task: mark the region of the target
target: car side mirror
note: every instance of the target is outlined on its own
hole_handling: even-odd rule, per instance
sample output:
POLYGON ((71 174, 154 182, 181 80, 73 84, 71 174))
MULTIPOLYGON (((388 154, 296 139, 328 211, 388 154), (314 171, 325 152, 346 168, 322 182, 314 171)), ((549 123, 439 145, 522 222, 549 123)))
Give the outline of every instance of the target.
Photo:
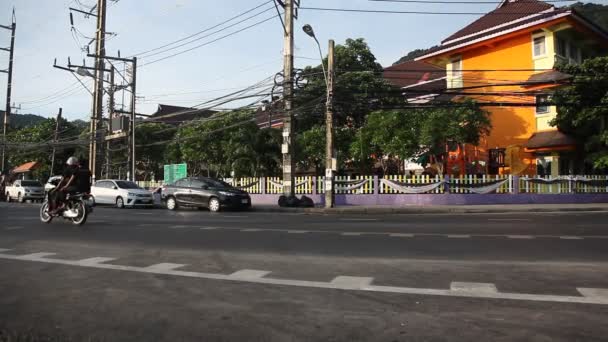
POLYGON ((119 188, 117 186, 113 186, 112 189, 116 190, 119 188))
POLYGON ((201 188, 204 190, 208 190, 210 188, 206 185, 203 185, 201 188))

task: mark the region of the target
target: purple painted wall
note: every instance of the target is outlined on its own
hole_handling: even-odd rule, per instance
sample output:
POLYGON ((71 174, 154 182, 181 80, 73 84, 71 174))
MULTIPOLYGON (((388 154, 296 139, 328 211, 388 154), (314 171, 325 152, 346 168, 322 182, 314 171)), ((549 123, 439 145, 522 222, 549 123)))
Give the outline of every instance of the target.
MULTIPOLYGON (((507 204, 557 204, 580 203, 608 203, 608 193, 602 194, 488 194, 391 194, 347 195, 336 195, 336 205, 353 206, 371 206, 378 205, 386 206, 455 205, 474 205, 507 204)), ((253 205, 277 205, 278 201, 279 195, 251 195, 253 205)), ((312 198, 315 204, 321 205, 325 203, 321 195, 305 195, 312 198)))

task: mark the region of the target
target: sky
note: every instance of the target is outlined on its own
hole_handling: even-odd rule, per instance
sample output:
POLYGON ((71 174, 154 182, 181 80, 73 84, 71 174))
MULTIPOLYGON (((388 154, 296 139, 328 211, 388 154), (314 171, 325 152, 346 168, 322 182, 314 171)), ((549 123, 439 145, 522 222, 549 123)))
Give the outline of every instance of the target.
MULTIPOLYGON (((231 36, 156 63, 145 64, 155 60, 202 44, 272 16, 276 11, 269 11, 244 23, 176 49, 154 56, 140 58, 137 73, 138 113, 153 113, 159 103, 183 106, 192 106, 255 83, 280 71, 282 67, 283 34, 280 20, 276 18, 231 36)), ((81 64, 86 55, 81 49, 94 34, 96 18, 74 13, 74 26, 78 32, 73 34, 70 24, 69 7, 85 9, 95 4, 95 0, 1 0, 0 5, 0 25, 10 24, 12 8, 16 10, 17 24, 14 65, 12 102, 21 107, 18 113, 38 114, 46 117, 55 116, 59 107, 63 108, 63 116, 71 120, 89 118, 91 108, 91 96, 71 73, 53 68, 54 58, 59 65, 66 65, 69 56, 73 64, 81 64)), ((303 24, 312 24, 326 54, 328 38, 341 45, 348 38, 364 38, 381 65, 388 66, 413 49, 431 47, 480 16, 478 15, 439 15, 350 13, 301 10, 295 25, 295 66, 319 65, 317 44, 301 31, 303 24)), ((126 57, 159 47, 210 27, 263 3, 263 0, 108 0, 107 31, 116 34, 107 38, 106 55, 116 55, 120 49, 121 56, 126 57)), ((361 0, 301 0, 302 7, 314 7, 439 12, 487 12, 495 8, 498 4, 454 4, 402 3, 361 0)), ((4 110, 6 74, 0 73, 0 103, 4 110)), ((0 47, 8 47, 10 40, 9 31, 0 30, 0 47)), ((8 64, 8 54, 0 50, 0 69, 5 69, 8 64)), ((250 14, 255 14, 273 6, 269 3, 250 14)), ((92 66, 94 61, 88 57, 85 64, 92 66)), ((90 84, 92 80, 85 77, 80 80, 90 84)), ((600 0, 592 2, 608 4, 608 0, 600 0)), ((219 27, 202 35, 222 29, 219 27)), ((116 101, 123 102, 119 95, 116 101)))

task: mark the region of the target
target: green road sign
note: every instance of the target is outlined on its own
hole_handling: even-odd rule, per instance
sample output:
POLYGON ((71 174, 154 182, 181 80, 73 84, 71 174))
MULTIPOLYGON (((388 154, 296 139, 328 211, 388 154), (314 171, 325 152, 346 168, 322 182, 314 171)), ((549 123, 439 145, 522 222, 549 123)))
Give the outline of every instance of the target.
POLYGON ((177 180, 182 178, 187 177, 187 164, 183 163, 184 164, 176 164, 164 165, 164 183, 167 184, 172 183, 177 180))

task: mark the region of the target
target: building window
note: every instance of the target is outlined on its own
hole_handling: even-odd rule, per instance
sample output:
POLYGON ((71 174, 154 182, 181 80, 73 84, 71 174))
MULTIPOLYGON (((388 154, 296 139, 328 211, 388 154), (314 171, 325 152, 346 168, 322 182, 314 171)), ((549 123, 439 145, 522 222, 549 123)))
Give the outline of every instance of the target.
POLYGON ((545 114, 549 113, 549 106, 548 102, 550 101, 550 97, 547 95, 540 95, 536 96, 536 114, 545 114))
POLYGON ((545 36, 543 35, 544 36, 539 36, 534 38, 533 41, 533 49, 534 57, 538 57, 543 56, 546 54, 546 47, 545 36))
POLYGON ((451 59, 450 64, 451 69, 449 86, 451 87, 449 88, 461 88, 463 85, 462 79, 463 73, 462 69, 463 69, 462 57, 456 57, 451 59))

